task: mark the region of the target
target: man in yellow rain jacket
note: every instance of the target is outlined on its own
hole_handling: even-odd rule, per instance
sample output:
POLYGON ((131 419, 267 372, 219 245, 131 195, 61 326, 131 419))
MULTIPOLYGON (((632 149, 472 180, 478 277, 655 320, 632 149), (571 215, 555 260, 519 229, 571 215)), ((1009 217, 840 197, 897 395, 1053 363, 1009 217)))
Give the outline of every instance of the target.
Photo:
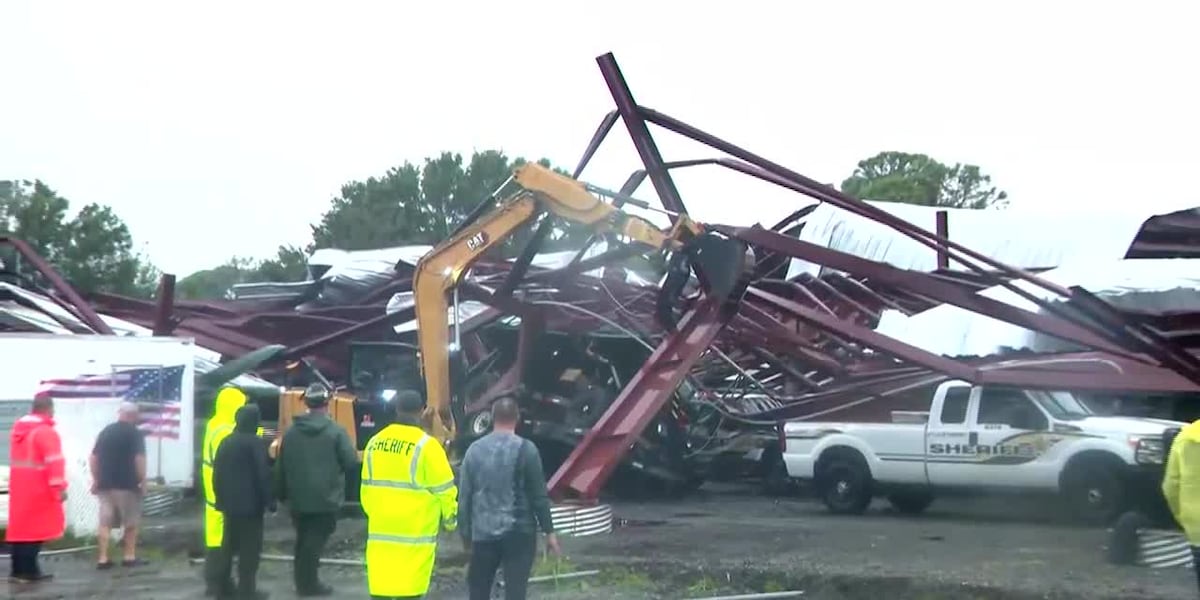
POLYGON ((1184 427, 1175 438, 1168 456, 1166 472, 1162 486, 1163 492, 1174 518, 1184 529, 1188 542, 1191 546, 1199 585, 1200 583, 1200 420, 1184 427))
POLYGON ((371 438, 364 451, 361 478, 360 503, 368 518, 368 538, 366 546, 366 563, 369 592, 372 598, 420 598, 427 593, 434 565, 439 530, 454 531, 457 526, 457 492, 452 471, 444 449, 439 442, 420 429, 419 420, 425 404, 421 395, 413 391, 402 391, 394 399, 398 419, 371 438))
MULTIPOLYGON (((206 555, 205 568, 206 596, 232 595, 233 583, 229 581, 220 582, 216 581, 217 555, 222 545, 223 529, 223 516, 215 507, 216 500, 213 488, 213 461, 221 442, 235 431, 235 415, 238 409, 246 404, 247 396, 240 390, 233 387, 224 387, 218 393, 214 404, 213 415, 207 423, 201 453, 202 461, 201 470, 205 499, 205 511, 204 518, 206 555)), ((257 433, 261 436, 263 431, 260 426, 257 433)))

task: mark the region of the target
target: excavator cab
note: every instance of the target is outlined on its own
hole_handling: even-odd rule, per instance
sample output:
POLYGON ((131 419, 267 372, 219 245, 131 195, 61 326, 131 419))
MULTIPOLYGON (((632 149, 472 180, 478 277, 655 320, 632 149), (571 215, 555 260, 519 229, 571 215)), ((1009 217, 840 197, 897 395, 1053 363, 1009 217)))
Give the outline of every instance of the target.
POLYGON ((391 401, 400 390, 410 390, 425 394, 425 386, 420 371, 417 346, 411 344, 396 342, 356 342, 350 344, 349 377, 348 391, 354 395, 354 431, 358 450, 362 450, 370 437, 395 420, 395 411, 391 401))

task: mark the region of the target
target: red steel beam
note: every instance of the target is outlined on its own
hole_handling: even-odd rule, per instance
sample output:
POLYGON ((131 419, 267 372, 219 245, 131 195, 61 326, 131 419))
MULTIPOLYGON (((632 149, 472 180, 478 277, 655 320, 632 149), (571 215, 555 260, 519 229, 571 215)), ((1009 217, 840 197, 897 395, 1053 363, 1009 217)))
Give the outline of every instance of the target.
POLYGON ((1135 359, 1140 358, 1113 342, 1105 339, 1088 330, 1067 321, 1028 311, 998 300, 974 293, 922 272, 906 270, 782 235, 758 226, 748 228, 718 228, 725 233, 743 240, 753 245, 759 246, 902 289, 911 290, 929 298, 1087 347, 1135 359))
POLYGON ((164 336, 169 335, 177 323, 173 318, 173 313, 175 298, 175 289, 176 279, 173 274, 165 273, 160 278, 160 282, 158 287, 155 317, 153 329, 153 336, 164 336))
POLYGON ((968 381, 981 385, 1000 385, 1051 390, 1092 391, 1120 391, 1153 393, 1200 392, 1200 385, 1171 370, 1148 366, 1146 370, 1132 373, 1126 372, 1095 372, 1055 371, 1039 369, 1010 369, 991 371, 979 371, 977 375, 968 381))
POLYGON ((614 401, 554 474, 549 483, 549 494, 556 499, 564 499, 572 495, 587 501, 594 500, 610 475, 633 446, 640 435, 673 395, 677 387, 724 327, 732 315, 732 311, 723 308, 721 299, 704 295, 683 317, 674 332, 663 340, 614 401))
POLYGON ((545 320, 541 312, 537 310, 529 310, 526 315, 522 317, 519 325, 517 351, 513 364, 482 395, 467 406, 464 412, 468 415, 487 408, 494 400, 516 388, 523 381, 525 372, 533 349, 545 328, 545 320))
POLYGON ((1068 303, 1091 318, 1125 334, 1132 344, 1189 379, 1200 384, 1200 362, 1184 348, 1159 335, 1152 329, 1126 316, 1111 305, 1079 286, 1071 286, 1072 296, 1068 303))
MULTIPOLYGON (((663 159, 647 127, 643 114, 635 100, 612 53, 606 53, 596 59, 602 74, 616 105, 617 111, 625 125, 663 205, 669 212, 686 214, 687 210, 678 190, 664 165, 663 159)), ((673 224, 678 218, 674 215, 669 215, 673 224)))
MULTIPOLYGON (((987 273, 987 268, 997 269, 1007 275, 1021 279, 1065 298, 1071 297, 1070 291, 1027 270, 1007 265, 946 238, 942 238, 883 210, 841 192, 829 185, 825 185, 672 117, 643 106, 635 106, 643 121, 652 123, 749 163, 753 166, 788 181, 787 187, 798 190, 803 194, 883 224, 936 251, 944 252, 948 259, 956 260, 970 270, 982 274, 987 273)), ((1120 345, 1119 336, 1114 332, 1085 319, 1079 321, 1076 315, 1040 298, 1010 281, 1001 280, 998 284, 1065 322, 1069 322, 1100 337, 1107 337, 1120 345)), ((1149 335, 1142 336, 1151 344, 1162 345, 1156 354, 1170 354, 1175 352, 1168 341, 1149 335)), ((1184 366, 1183 373, 1190 377, 1200 377, 1192 367, 1184 366)), ((1174 367, 1187 361, 1172 360, 1168 363, 1174 367)), ((1129 352, 1117 352, 1130 357, 1129 352)))
POLYGON ((747 290, 747 300, 754 298, 775 308, 789 312, 798 318, 818 327, 855 341, 865 346, 907 362, 919 365, 960 379, 969 380, 974 374, 974 370, 968 366, 951 359, 932 353, 888 337, 867 328, 838 319, 808 308, 788 299, 752 287, 747 290))
MULTIPOLYGON (((944 210, 938 210, 935 214, 936 235, 940 238, 945 239, 949 239, 948 219, 948 211, 944 210)), ((949 255, 944 244, 940 244, 937 253, 937 265, 938 269, 949 269, 949 255)))
POLYGON ((334 332, 311 339, 299 345, 289 348, 278 356, 278 360, 294 360, 307 355, 324 346, 346 340, 361 332, 382 325, 394 325, 412 318, 415 312, 411 306, 389 314, 384 314, 380 316, 334 332))
POLYGON ((747 292, 748 296, 794 314, 809 323, 835 332, 881 352, 964 381, 982 385, 1007 385, 1056 390, 1116 390, 1150 392, 1184 392, 1200 390, 1200 385, 1177 372, 1134 361, 1117 359, 1110 361, 1117 367, 1110 371, 1094 371, 1062 370, 1038 367, 1038 363, 1052 367, 1056 357, 1015 361, 1011 367, 994 366, 977 368, 948 358, 933 354, 879 334, 869 329, 833 318, 782 297, 752 287, 747 292))
POLYGON ((760 328, 758 332, 767 337, 782 342, 787 349, 789 354, 802 359, 811 366, 835 374, 841 374, 846 370, 841 363, 815 348, 799 334, 785 327, 761 308, 750 303, 743 303, 740 307, 739 317, 744 319, 760 328))
POLYGON ((65 298, 79 319, 99 334, 113 335, 114 331, 103 321, 95 311, 54 268, 30 246, 22 240, 12 237, 0 236, 0 245, 6 244, 12 246, 22 258, 28 262, 49 282, 53 289, 65 298))
MULTIPOLYGON (((936 251, 942 243, 948 255, 953 251, 978 262, 1063 296, 1068 296, 1069 292, 1063 287, 1039 277, 1027 271, 1007 265, 948 239, 939 239, 930 232, 891 214, 886 211, 843 193, 831 186, 819 182, 681 121, 639 104, 637 108, 643 121, 652 123, 746 162, 757 168, 789 181, 800 193, 883 224, 936 251)), ((949 256, 974 271, 984 271, 961 256, 949 256)), ((1028 294, 1023 289, 1018 292, 1028 294)))

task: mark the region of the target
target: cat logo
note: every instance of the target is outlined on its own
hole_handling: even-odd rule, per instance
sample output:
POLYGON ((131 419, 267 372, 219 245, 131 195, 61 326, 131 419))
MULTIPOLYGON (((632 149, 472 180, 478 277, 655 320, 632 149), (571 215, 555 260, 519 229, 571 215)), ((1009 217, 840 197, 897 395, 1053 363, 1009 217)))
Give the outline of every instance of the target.
POLYGON ((471 251, 475 251, 487 244, 488 238, 485 232, 479 231, 466 240, 467 247, 471 251))

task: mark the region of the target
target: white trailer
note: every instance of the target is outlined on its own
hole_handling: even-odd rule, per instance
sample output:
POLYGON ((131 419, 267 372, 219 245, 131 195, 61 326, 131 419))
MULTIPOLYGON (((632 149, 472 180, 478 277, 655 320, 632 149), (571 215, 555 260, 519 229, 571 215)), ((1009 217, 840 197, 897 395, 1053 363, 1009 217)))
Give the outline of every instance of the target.
MULTIPOLYGON (((146 435, 147 475, 154 487, 183 490, 194 486, 194 381, 196 348, 190 338, 8 333, 0 335, 0 446, 0 483, 5 483, 0 502, 7 504, 7 480, 10 445, 9 436, 13 422, 28 411, 35 396, 46 395, 54 399, 56 428, 62 440, 68 480, 67 529, 79 537, 96 533, 99 503, 89 492, 91 483, 88 461, 97 433, 115 419, 121 401, 136 402, 142 408, 140 427, 146 435)), ((0 514, 6 521, 7 505, 0 514)))

